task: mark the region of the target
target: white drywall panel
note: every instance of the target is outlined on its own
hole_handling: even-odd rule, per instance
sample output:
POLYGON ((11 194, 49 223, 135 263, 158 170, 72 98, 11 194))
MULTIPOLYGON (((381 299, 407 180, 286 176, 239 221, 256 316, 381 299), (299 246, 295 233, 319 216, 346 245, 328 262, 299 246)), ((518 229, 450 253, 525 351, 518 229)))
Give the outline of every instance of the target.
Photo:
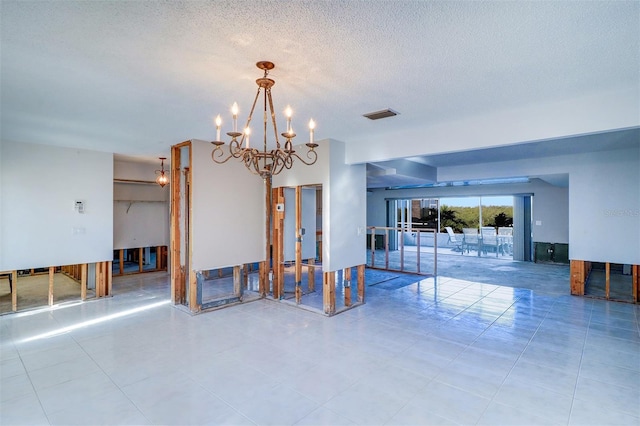
POLYGON ((569 246, 570 259, 628 264, 640 264, 640 149, 634 149, 584 154, 577 157, 574 163, 574 170, 570 173, 569 194, 569 221, 570 225, 569 246))
POLYGON ((329 184, 325 187, 325 198, 329 198, 327 205, 323 207, 323 215, 326 219, 323 225, 323 246, 329 246, 324 250, 328 257, 323 257, 323 263, 329 263, 330 267, 329 272, 366 263, 366 165, 345 165, 345 144, 337 141, 331 141, 330 163, 330 175, 329 184))
POLYGON ((2 255, 0 269, 21 269, 113 260, 113 155, 108 153, 24 143, 12 143, 4 142, 2 146, 2 221, 0 225, 2 232, 2 255), (74 209, 75 201, 83 201, 86 212, 80 213, 74 209))
POLYGON ((194 270, 205 270, 262 261, 265 259, 265 191, 263 179, 249 172, 238 160, 232 159, 224 164, 217 164, 212 161, 211 154, 213 147, 210 142, 192 140, 192 210, 191 214, 192 236, 192 266, 194 270))
POLYGON ((533 241, 539 242, 560 243, 566 244, 569 243, 569 188, 565 187, 557 187, 550 185, 542 185, 535 190, 535 194, 532 199, 532 224, 533 241))
POLYGON ((168 229, 169 217, 168 203, 164 202, 132 201, 119 201, 115 200, 113 208, 114 214, 114 249, 121 249, 157 246, 169 246, 169 241, 168 229))
POLYGON ((2 216, 3 208, 3 182, 2 175, 3 177, 2 168, 3 170, 2 163, 3 142, 0 138, 0 270, 2 270, 3 260, 4 259, 3 254, 3 214, 2 216))

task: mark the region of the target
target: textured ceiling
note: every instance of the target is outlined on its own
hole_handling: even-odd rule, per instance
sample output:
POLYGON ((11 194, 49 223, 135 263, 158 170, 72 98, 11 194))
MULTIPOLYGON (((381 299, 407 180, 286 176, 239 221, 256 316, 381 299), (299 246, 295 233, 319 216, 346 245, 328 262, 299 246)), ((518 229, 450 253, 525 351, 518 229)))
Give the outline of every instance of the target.
POLYGON ((275 61, 273 98, 278 115, 288 103, 294 108, 294 129, 303 138, 305 124, 311 116, 317 121, 316 139, 332 138, 348 142, 352 138, 361 138, 385 128, 422 126, 472 116, 496 109, 560 100, 597 90, 639 89, 640 3, 636 1, 459 2, 453 1, 106 1, 34 2, 1 1, 1 136, 3 141, 30 142, 99 150, 134 156, 166 156, 171 145, 189 139, 214 139, 213 117, 220 112, 227 119, 232 101, 239 102, 243 118, 256 91, 254 80, 261 75, 254 65, 259 60, 275 61), (363 118, 362 114, 387 108, 401 112, 399 116, 374 122, 363 118))

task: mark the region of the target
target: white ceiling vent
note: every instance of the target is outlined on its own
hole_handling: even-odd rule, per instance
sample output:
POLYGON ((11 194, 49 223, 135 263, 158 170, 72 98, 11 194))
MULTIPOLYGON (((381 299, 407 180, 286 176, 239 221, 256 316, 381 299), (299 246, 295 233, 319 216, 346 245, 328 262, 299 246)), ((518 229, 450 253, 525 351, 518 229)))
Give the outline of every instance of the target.
POLYGON ((369 113, 365 114, 363 114, 363 116, 371 120, 376 120, 384 118, 391 117, 398 115, 399 113, 391 109, 387 108, 387 109, 369 113))

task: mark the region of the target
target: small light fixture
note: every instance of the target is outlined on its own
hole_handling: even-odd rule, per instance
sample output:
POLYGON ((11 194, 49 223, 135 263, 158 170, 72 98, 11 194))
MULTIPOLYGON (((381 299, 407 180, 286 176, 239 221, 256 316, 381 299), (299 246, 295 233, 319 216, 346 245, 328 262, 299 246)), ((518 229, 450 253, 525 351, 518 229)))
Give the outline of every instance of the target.
POLYGON ((165 173, 164 165, 164 161, 167 157, 158 157, 161 161, 161 169, 154 172, 158 175, 156 179, 156 183, 160 185, 162 187, 169 183, 169 179, 167 175, 165 173))

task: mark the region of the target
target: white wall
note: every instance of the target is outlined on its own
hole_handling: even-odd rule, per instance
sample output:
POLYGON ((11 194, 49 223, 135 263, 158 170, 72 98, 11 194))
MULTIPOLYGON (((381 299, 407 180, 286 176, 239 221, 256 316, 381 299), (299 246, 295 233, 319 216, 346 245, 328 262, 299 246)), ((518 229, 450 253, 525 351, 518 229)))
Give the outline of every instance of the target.
POLYGON ((3 189, 2 181, 3 183, 2 175, 3 177, 2 168, 2 161, 3 143, 0 139, 0 270, 2 270, 3 258, 4 260, 3 253, 3 230, 2 232, 3 226, 3 217, 2 213, 3 209, 3 189))
POLYGON ((104 261, 112 260, 113 234, 113 155, 106 153, 33 144, 4 142, 2 146, 1 175, 2 221, 0 221, 2 253, 0 269, 22 269, 104 261), (82 215, 74 210, 75 200, 84 200, 86 212, 82 215))
POLYGON ((573 165, 573 170, 570 176, 569 210, 570 230, 570 258, 580 260, 633 264, 640 264, 640 149, 635 149, 578 155, 573 165))
MULTIPOLYGON (((114 225, 114 249, 121 249, 154 246, 169 245, 169 200, 170 186, 161 187, 155 183, 127 183, 115 182, 114 187, 114 203, 113 207, 114 225)), ((154 171, 160 168, 160 163, 155 165, 141 162, 121 161, 114 161, 114 179, 154 181, 156 176, 154 171)), ((169 169, 166 163, 164 168, 169 169)))
POLYGON ((205 270, 262 261, 266 259, 265 246, 265 193, 263 180, 258 176, 249 173, 242 163, 233 158, 224 164, 215 164, 211 158, 212 146, 210 142, 192 140, 192 212, 191 216, 192 232, 192 269, 197 270, 205 270))
POLYGON ((562 243, 569 244, 569 188, 565 187, 557 187, 546 184, 544 189, 536 190, 535 195, 532 199, 532 219, 533 223, 532 230, 534 242, 562 243))
POLYGON ((345 146, 342 142, 332 141, 331 148, 331 171, 328 186, 329 203, 327 209, 323 207, 323 215, 327 216, 327 220, 323 225, 323 235, 327 235, 327 239, 323 239, 323 246, 327 245, 327 257, 322 261, 330 265, 329 272, 366 263, 366 165, 346 165, 345 160, 345 146))
MULTIPOLYGON (((273 177, 273 187, 321 184, 323 189, 322 205, 323 255, 323 271, 329 272, 366 263, 365 235, 366 231, 366 170, 364 165, 346 165, 345 160, 345 144, 339 141, 328 139, 319 142, 317 163, 311 166, 296 164, 292 169, 273 177)), ((306 152, 305 146, 295 147, 300 154, 306 152)))
POLYGON ((633 127, 640 125, 640 110, 637 88, 624 88, 619 90, 595 92, 575 98, 541 104, 533 104, 516 108, 507 107, 503 110, 470 117, 454 121, 403 129, 399 131, 395 127, 391 133, 381 132, 374 137, 349 140, 347 147, 347 162, 351 164, 378 161, 429 154, 462 151, 479 148, 497 147, 527 141, 533 141, 558 138, 563 136, 596 133, 606 129, 617 129, 633 127), (392 141, 402 141, 402 143, 392 143, 392 141))

